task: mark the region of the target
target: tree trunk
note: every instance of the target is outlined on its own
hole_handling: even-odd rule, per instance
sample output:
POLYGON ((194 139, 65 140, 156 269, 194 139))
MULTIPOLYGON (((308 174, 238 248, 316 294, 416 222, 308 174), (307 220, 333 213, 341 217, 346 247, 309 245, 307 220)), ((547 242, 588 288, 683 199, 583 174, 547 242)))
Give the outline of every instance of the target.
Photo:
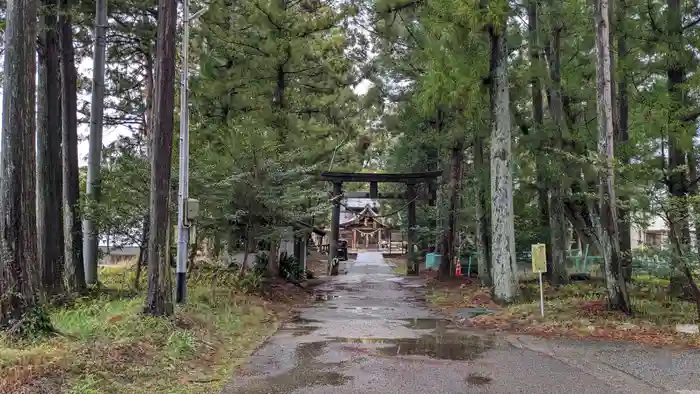
MULTIPOLYGON (((624 25, 627 14, 627 7, 626 0, 620 0, 617 12, 618 50, 618 68, 619 72, 618 91, 618 103, 616 143, 623 148, 618 150, 618 159, 623 166, 630 164, 630 153, 627 145, 629 138, 629 109, 628 90, 627 86, 628 80, 628 72, 626 64, 627 50, 626 29, 624 25)), ((628 197, 624 195, 619 197, 622 205, 618 210, 620 239, 620 255, 623 277, 625 281, 630 282, 632 277, 632 265, 631 224, 629 215, 627 209, 628 197)))
POLYGON ((547 151, 549 144, 549 137, 543 127, 543 114, 542 76, 546 70, 541 61, 541 54, 538 17, 538 0, 528 0, 528 21, 529 43, 531 63, 531 93, 533 105, 533 125, 538 144, 536 152, 536 177, 538 196, 538 216, 540 229, 539 237, 546 245, 547 265, 548 269, 547 276, 551 280, 552 249, 550 223, 549 200, 549 178, 547 174, 548 157, 552 154, 547 151))
MULTIPOLYGON (((673 129, 669 132, 668 161, 669 168, 668 185, 670 197, 670 205, 668 209, 671 237, 676 239, 680 254, 685 253, 690 245, 690 235, 688 217, 688 206, 686 196, 688 191, 687 172, 685 167, 686 153, 682 141, 689 133, 693 126, 691 121, 684 124, 672 124, 673 129)), ((668 13, 669 56, 667 69, 668 91, 671 105, 670 113, 676 115, 682 111, 686 104, 686 99, 683 86, 686 72, 683 62, 683 39, 682 14, 680 0, 667 0, 668 13)), ((693 297, 689 280, 684 274, 685 263, 680 255, 674 257, 674 267, 668 292, 676 296, 693 297)))
POLYGON ((512 302, 518 294, 517 277, 517 269, 515 259, 515 247, 511 145, 511 126, 509 96, 506 32, 505 17, 498 32, 492 25, 489 30, 491 42, 491 91, 493 128, 491 138, 490 150, 492 210, 491 215, 491 233, 492 237, 491 252, 493 271, 492 275, 494 298, 501 302, 512 302))
POLYGON ((276 240, 270 240, 270 248, 268 256, 268 261, 267 270, 269 274, 272 278, 279 276, 280 272, 280 241, 276 240))
POLYGON ((595 13, 596 37, 597 111, 598 129, 598 150, 601 166, 599 173, 599 204, 598 215, 594 220, 601 253, 604 263, 604 272, 610 307, 631 314, 631 306, 624 279, 621 275, 619 253, 619 235, 617 225, 616 201, 615 197, 613 163, 614 139, 610 66, 609 20, 608 0, 596 0, 595 13))
POLYGON ((1 254, 0 299, 0 327, 15 332, 21 329, 23 316, 32 310, 39 300, 37 296, 39 267, 37 263, 37 240, 35 178, 36 174, 35 149, 36 124, 35 119, 36 90, 35 73, 36 67, 37 7, 36 0, 15 0, 7 3, 6 15, 5 40, 2 148, 0 155, 0 242, 1 254))
MULTIPOLYGON (((561 173, 565 170, 562 161, 565 135, 564 128, 561 80, 561 32, 563 28, 562 18, 557 0, 549 0, 549 11, 551 16, 550 59, 550 77, 552 83, 549 106, 554 126, 553 147, 556 151, 554 155, 554 173, 561 173)), ((566 240, 566 235, 568 231, 563 203, 565 186, 562 181, 562 176, 553 178, 550 187, 550 199, 549 204, 550 216, 551 262, 547 275, 553 285, 561 285, 569 283, 569 276, 566 264, 566 251, 568 247, 566 240)))
POLYGON ((688 163, 689 178, 690 180, 689 190, 691 197, 692 204, 693 222, 695 229, 695 246, 696 252, 700 257, 700 198, 699 193, 700 191, 698 186, 697 155, 693 149, 688 155, 687 159, 688 163))
POLYGON ((38 112, 37 121, 37 212, 38 256, 41 267, 41 279, 42 291, 49 300, 64 293, 63 279, 64 245, 61 204, 62 196, 61 139, 59 50, 58 21, 58 4, 56 0, 43 0, 40 14, 41 26, 39 34, 38 112))
POLYGON ((449 215, 446 228, 443 234, 442 245, 442 258, 439 271, 439 278, 442 280, 449 278, 451 274, 452 261, 460 252, 455 250, 455 237, 457 222, 457 212, 460 208, 458 203, 461 190, 461 182, 463 150, 463 142, 460 138, 455 144, 451 151, 451 156, 449 176, 450 176, 449 187, 450 192, 449 209, 449 215))
POLYGON ((489 164, 485 156, 484 138, 477 134, 474 138, 474 164, 475 172, 477 177, 476 182, 476 208, 477 230, 476 240, 477 248, 477 262, 478 274, 481 284, 487 287, 491 287, 493 283, 491 275, 490 240, 489 205, 489 192, 488 188, 489 182, 489 164))
POLYGON ((233 228, 233 225, 229 223, 229 225, 227 228, 226 236, 225 257, 225 262, 228 267, 233 267, 235 263, 235 257, 236 251, 234 247, 235 241, 235 236, 233 228))
POLYGON ((242 278, 245 274, 247 269, 247 263, 251 250, 255 251, 254 250, 255 241, 256 233, 256 227, 249 215, 248 221, 246 227, 246 238, 244 244, 244 252, 243 261, 240 270, 240 275, 242 278))
MULTIPOLYGON (((145 88, 145 101, 144 122, 142 132, 142 137, 146 147, 146 155, 150 160, 151 140, 151 136, 153 132, 154 104, 155 87, 154 86, 154 69, 155 69, 153 53, 155 52, 155 43, 149 40, 147 47, 143 49, 144 53, 144 64, 145 74, 144 78, 145 88)), ((142 16, 142 23, 145 25, 149 25, 150 21, 147 15, 142 16)))
MULTIPOLYGON (((275 68, 275 87, 273 92, 272 103, 273 110, 274 128, 277 132, 277 136, 280 148, 286 145, 288 131, 287 128, 287 115, 285 111, 286 103, 286 98, 285 96, 287 84, 286 78, 287 74, 286 70, 288 62, 291 57, 291 46, 287 40, 285 50, 286 54, 285 58, 281 58, 275 68)), ((287 0, 277 0, 277 4, 280 13, 286 13, 287 9, 287 0)), ((277 29, 277 34, 276 38, 281 41, 285 39, 285 34, 281 29, 277 29)))
MULTIPOLYGON (((144 57, 145 65, 145 102, 144 123, 142 127, 142 136, 146 149, 145 159, 150 162, 151 158, 154 114, 154 95, 155 91, 154 84, 154 62, 152 52, 149 50, 154 47, 150 41, 147 49, 145 49, 144 57)), ((135 290, 140 290, 140 280, 143 266, 148 263, 148 247, 150 227, 150 206, 147 206, 143 219, 142 228, 142 235, 139 247, 140 247, 139 258, 138 256, 134 283, 135 290)), ((149 23, 149 17, 145 16, 141 19, 145 25, 149 23)))
MULTIPOLYGON (((86 184, 86 199, 93 204, 99 201, 100 193, 100 175, 102 140, 104 100, 105 56, 106 46, 107 0, 96 0, 95 40, 94 51, 92 90, 90 120, 90 128, 87 177, 86 184)), ((83 246, 85 275, 87 284, 97 284, 98 249, 99 235, 94 218, 85 217, 83 224, 83 246)))
POLYGON ((86 288, 82 249, 82 231, 78 207, 80 190, 79 185, 77 114, 77 72, 76 68, 73 43, 72 20, 69 0, 61 0, 59 18, 61 54, 61 92, 62 126, 63 194, 64 254, 65 274, 67 290, 71 293, 82 294, 86 288))
POLYGON ((155 103, 152 142, 151 160, 149 253, 148 258, 148 291, 145 309, 146 314, 157 316, 171 315, 173 313, 169 238, 170 222, 169 208, 174 118, 175 43, 177 4, 175 0, 158 0, 158 19, 155 85, 155 103))
POLYGON ((134 287, 137 291, 140 290, 140 280, 143 266, 148 263, 148 247, 150 224, 150 214, 146 213, 144 216, 142 226, 142 234, 139 247, 139 255, 137 259, 135 276, 134 281, 134 287))
POLYGON ((216 233, 213 235, 212 242, 211 254, 210 259, 213 261, 221 261, 222 247, 221 237, 219 233, 216 233))

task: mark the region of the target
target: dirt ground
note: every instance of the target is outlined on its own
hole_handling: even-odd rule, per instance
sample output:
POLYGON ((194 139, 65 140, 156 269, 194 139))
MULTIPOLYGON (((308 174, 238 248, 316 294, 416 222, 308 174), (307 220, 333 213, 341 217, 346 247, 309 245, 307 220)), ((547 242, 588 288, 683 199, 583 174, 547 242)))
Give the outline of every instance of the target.
POLYGON ((481 286, 477 278, 467 277, 452 278, 445 281, 438 281, 436 271, 423 270, 419 275, 427 281, 428 299, 431 308, 454 317, 461 325, 478 328, 531 334, 543 337, 564 337, 602 340, 606 339, 630 341, 657 346, 674 346, 700 348, 700 335, 676 332, 676 324, 696 324, 698 318, 694 305, 680 300, 669 300, 665 293, 665 284, 657 281, 639 278, 629 285, 634 311, 632 316, 608 309, 603 282, 597 281, 573 282, 566 286, 555 288, 544 283, 544 317, 540 315, 539 287, 537 283, 520 282, 520 296, 513 304, 501 305, 493 301, 489 289, 481 286), (462 315, 465 309, 486 308, 492 312, 466 318, 462 315))

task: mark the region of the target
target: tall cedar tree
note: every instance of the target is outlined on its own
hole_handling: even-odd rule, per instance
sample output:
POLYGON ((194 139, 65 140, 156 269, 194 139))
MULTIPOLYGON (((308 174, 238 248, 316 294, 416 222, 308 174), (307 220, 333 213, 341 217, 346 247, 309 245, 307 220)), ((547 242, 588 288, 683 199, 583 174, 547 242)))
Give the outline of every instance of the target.
POLYGON ((61 0, 59 18, 61 60, 60 64, 61 70, 62 147, 63 173, 63 194, 64 254, 64 270, 66 287, 69 292, 81 293, 86 289, 82 250, 82 228, 78 210, 79 192, 78 142, 77 127, 77 70, 75 64, 75 52, 73 44, 73 36, 70 0, 61 0))
POLYGON ((41 266, 41 280, 42 290, 48 298, 63 295, 64 242, 62 224, 62 203, 61 132, 61 111, 59 56, 58 5, 57 0, 42 0, 40 18, 42 22, 39 34, 39 67, 37 143, 37 187, 38 255, 41 266))
POLYGON ((35 154, 35 141, 36 123, 35 119, 36 87, 35 72, 36 68, 37 6, 36 0, 17 0, 8 2, 5 35, 5 43, 2 147, 0 165, 0 265, 2 272, 0 279, 0 328, 17 328, 23 316, 37 304, 37 276, 39 272, 37 257, 36 203, 35 184, 36 169, 35 154))
POLYGON ((159 0, 158 9, 158 25, 156 51, 155 102, 151 157, 150 208, 150 222, 148 260, 148 291, 145 309, 145 313, 156 316, 167 316, 173 313, 170 266, 169 235, 169 207, 174 117, 174 107, 175 55, 177 4, 176 0, 159 0))

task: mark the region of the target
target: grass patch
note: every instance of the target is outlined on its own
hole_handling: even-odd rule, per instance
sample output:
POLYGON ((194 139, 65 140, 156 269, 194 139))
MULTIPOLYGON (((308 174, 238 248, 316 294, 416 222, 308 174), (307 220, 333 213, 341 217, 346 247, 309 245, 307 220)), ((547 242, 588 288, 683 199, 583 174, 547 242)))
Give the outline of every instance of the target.
POLYGON ((76 300, 69 306, 50 310, 51 321, 61 335, 40 340, 17 343, 0 337, 0 392, 53 393, 210 393, 218 391, 238 365, 266 338, 273 333, 289 314, 291 304, 305 300, 306 294, 292 285, 283 302, 240 290, 255 284, 255 278, 239 279, 232 271, 202 267, 194 270, 188 283, 188 303, 184 306, 178 306, 172 319, 155 318, 143 315, 144 294, 133 289, 134 270, 123 268, 101 268, 99 276, 104 288, 91 296, 76 300))
POLYGON ((385 257, 385 261, 393 265, 392 269, 395 274, 400 275, 407 275, 407 259, 404 257, 385 257))
POLYGON ((696 308, 692 303, 669 297, 665 292, 669 281, 637 276, 629 288, 635 313, 632 317, 607 309, 605 288, 602 281, 577 282, 556 289, 545 284, 544 293, 545 317, 540 316, 539 287, 537 283, 520 283, 521 297, 516 303, 503 307, 495 304, 491 299, 488 289, 482 288, 474 281, 464 278, 461 284, 433 282, 427 298, 433 308, 452 314, 459 308, 486 307, 496 311, 492 314, 476 316, 465 321, 468 326, 529 333, 545 336, 568 336, 572 337, 627 340, 656 345, 675 344, 700 348, 700 336, 677 333, 675 329, 676 324, 698 324, 696 308))

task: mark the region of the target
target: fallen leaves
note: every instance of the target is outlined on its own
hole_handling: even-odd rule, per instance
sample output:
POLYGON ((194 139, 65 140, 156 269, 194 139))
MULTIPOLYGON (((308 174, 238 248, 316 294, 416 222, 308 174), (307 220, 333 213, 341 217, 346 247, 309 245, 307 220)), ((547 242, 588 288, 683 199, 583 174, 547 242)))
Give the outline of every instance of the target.
POLYGON ((491 299, 488 289, 480 287, 469 278, 458 278, 445 283, 434 280, 430 281, 429 286, 432 290, 427 298, 430 302, 432 308, 456 316, 457 309, 480 307, 490 308, 494 312, 460 320, 463 325, 474 328, 530 334, 545 337, 566 337, 579 339, 631 341, 654 346, 663 346, 700 347, 700 335, 676 333, 673 328, 676 324, 671 322, 688 315, 678 316, 680 307, 671 310, 668 303, 652 308, 647 305, 658 301, 637 295, 638 303, 648 306, 635 317, 629 317, 619 312, 607 310, 607 301, 601 298, 601 292, 598 283, 578 283, 556 289, 548 286, 545 289, 545 316, 541 318, 539 308, 539 292, 535 290, 531 284, 522 284, 525 301, 505 307, 498 306, 491 299), (663 322, 664 318, 658 313, 665 313, 669 321, 663 322), (649 315, 649 311, 654 311, 655 315, 649 315))

